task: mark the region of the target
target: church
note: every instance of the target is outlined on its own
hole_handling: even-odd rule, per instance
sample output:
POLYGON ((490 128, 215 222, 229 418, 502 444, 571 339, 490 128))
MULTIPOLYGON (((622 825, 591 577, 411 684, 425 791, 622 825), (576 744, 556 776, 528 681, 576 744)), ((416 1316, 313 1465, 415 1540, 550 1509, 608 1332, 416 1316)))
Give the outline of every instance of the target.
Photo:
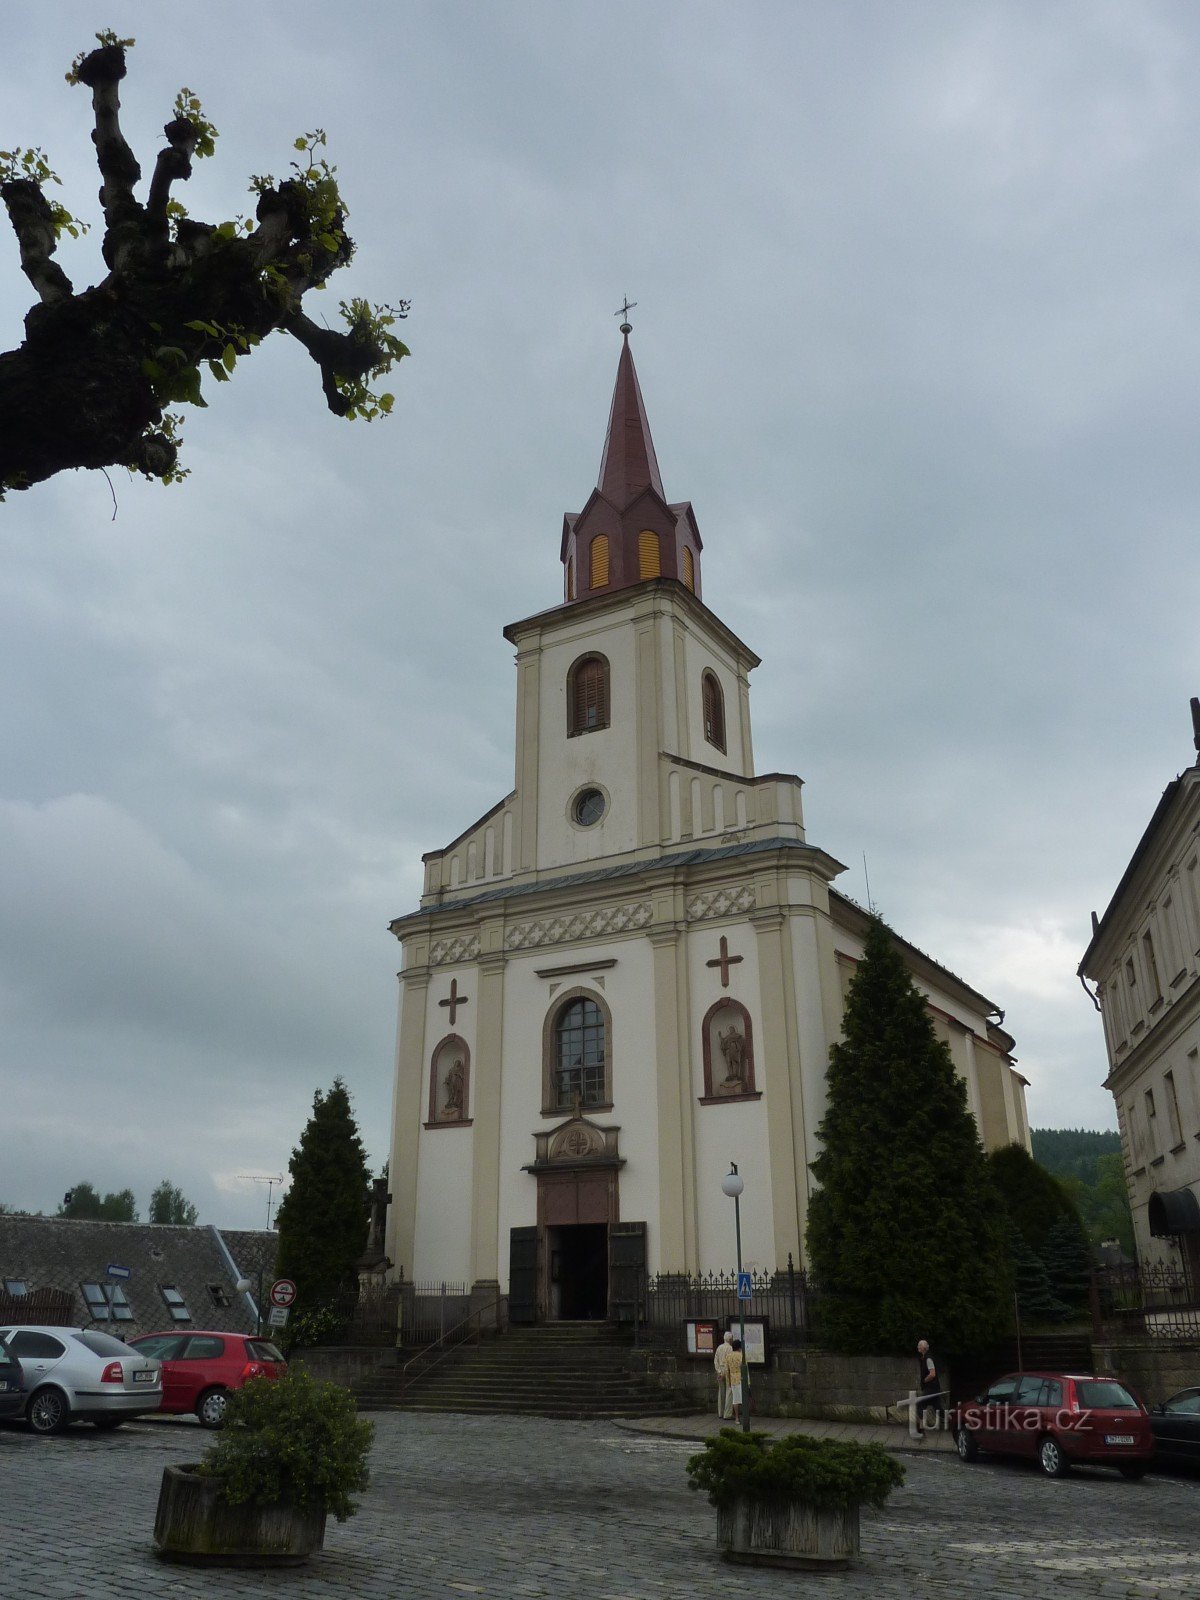
MULTIPOLYGON (((597 483, 579 513, 565 515, 561 537, 562 602, 503 629, 516 654, 515 788, 444 847, 426 853, 420 907, 390 924, 403 948, 391 1152, 387 1257, 407 1279, 465 1281, 479 1300, 506 1293, 513 1322, 624 1316, 633 1272, 696 1272, 730 1267, 734 1218, 720 1181, 735 1161, 746 1183, 740 1204, 744 1264, 766 1271, 804 1262, 806 1214, 829 1061, 869 914, 832 886, 845 867, 805 835, 800 777, 754 770, 749 681, 760 660, 705 601, 702 536, 691 504, 667 501, 624 321, 616 381, 597 483)), ((1029 1143, 1024 1088, 997 1005, 914 947, 898 943, 961 1077, 985 1148, 1029 1143)))

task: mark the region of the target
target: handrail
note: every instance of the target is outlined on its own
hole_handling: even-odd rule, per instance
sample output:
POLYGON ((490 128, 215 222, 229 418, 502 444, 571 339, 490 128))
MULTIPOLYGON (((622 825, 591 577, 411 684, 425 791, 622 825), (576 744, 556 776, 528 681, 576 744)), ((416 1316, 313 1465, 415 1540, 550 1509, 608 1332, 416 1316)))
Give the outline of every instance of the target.
MULTIPOLYGON (((500 1306, 504 1297, 498 1297, 491 1302, 478 1308, 458 1323, 441 1333, 438 1338, 411 1357, 401 1368, 401 1392, 403 1396, 407 1395, 409 1383, 409 1369, 428 1355, 440 1345, 446 1342, 450 1336, 487 1312, 492 1311, 500 1306)), ((448 1346, 425 1370, 430 1370, 451 1351, 448 1346)), ((467 1342, 466 1338, 454 1341, 454 1347, 467 1342)), ((477 1332, 481 1337, 482 1331, 481 1325, 477 1332)))

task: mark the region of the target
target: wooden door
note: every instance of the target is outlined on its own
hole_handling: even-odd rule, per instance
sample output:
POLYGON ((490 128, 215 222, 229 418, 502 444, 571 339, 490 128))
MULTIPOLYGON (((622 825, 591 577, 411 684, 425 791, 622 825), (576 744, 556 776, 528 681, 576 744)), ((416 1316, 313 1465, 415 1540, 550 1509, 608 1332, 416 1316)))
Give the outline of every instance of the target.
POLYGON ((533 1324, 538 1320, 537 1286, 538 1227, 511 1228, 510 1233, 509 1305, 509 1321, 513 1324, 533 1324))
POLYGON ((608 1224, 609 1320, 619 1322, 632 1322, 643 1292, 646 1258, 646 1224, 642 1222, 613 1222, 608 1224))

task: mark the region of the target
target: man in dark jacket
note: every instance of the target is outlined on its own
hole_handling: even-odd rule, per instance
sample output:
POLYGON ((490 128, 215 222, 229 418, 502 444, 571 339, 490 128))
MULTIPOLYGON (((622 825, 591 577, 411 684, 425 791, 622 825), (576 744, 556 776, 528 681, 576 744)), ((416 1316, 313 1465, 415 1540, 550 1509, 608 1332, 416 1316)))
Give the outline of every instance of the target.
POLYGON ((935 1419, 941 1408, 940 1403, 942 1386, 939 1377, 938 1367, 927 1340, 920 1339, 917 1346, 918 1360, 918 1388, 920 1396, 916 1405, 916 1430, 923 1438, 925 1430, 923 1423, 929 1412, 933 1411, 935 1419))

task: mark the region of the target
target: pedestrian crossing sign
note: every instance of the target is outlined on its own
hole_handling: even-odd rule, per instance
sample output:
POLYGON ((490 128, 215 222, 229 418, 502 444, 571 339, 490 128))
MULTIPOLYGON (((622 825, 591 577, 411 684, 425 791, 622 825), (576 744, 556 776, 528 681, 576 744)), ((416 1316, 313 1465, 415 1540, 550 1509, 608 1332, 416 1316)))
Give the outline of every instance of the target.
POLYGON ((753 1298, 751 1279, 751 1273, 747 1271, 739 1271, 737 1275, 737 1297, 739 1301, 746 1301, 753 1298))

